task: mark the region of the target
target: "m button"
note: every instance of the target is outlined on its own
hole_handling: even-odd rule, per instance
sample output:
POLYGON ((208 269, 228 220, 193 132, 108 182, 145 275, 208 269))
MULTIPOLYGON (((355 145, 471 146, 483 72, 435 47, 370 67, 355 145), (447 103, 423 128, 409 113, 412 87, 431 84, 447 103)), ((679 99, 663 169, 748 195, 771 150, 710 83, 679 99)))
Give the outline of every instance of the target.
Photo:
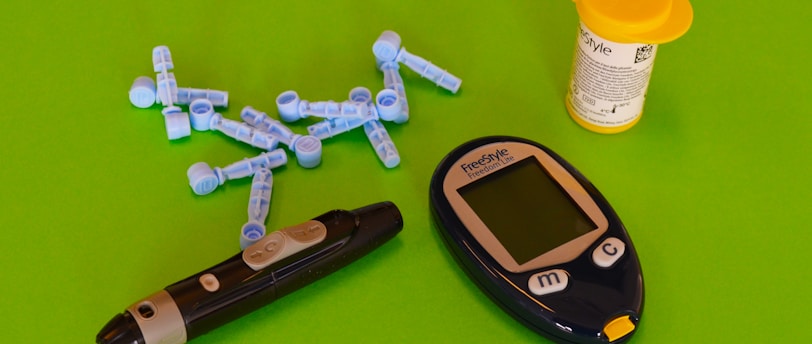
POLYGON ((559 269, 550 270, 534 274, 529 278, 528 285, 529 290, 534 294, 539 296, 562 291, 568 286, 568 274, 566 271, 559 269))

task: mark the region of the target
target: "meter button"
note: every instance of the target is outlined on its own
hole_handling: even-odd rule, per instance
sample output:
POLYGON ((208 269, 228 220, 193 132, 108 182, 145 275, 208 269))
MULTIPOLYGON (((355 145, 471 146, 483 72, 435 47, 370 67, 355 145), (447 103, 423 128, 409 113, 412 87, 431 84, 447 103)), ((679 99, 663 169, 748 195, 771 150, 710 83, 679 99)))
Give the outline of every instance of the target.
POLYGON ((597 247, 593 252, 592 257, 594 263, 598 266, 604 268, 608 268, 614 265, 625 253, 625 245, 621 240, 614 237, 609 237, 600 244, 597 247))
POLYGON ((568 274, 566 271, 559 269, 550 270, 534 274, 529 278, 528 285, 529 290, 534 294, 540 296, 562 291, 568 286, 568 274))

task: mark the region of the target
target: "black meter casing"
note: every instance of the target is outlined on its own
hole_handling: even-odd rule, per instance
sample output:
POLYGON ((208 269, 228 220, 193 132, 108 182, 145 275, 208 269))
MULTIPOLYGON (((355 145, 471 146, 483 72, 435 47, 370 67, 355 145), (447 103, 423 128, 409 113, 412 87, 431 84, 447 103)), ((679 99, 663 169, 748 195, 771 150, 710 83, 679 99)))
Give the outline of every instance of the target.
POLYGON ((576 169, 553 151, 533 141, 509 136, 492 136, 472 140, 456 148, 443 159, 433 174, 430 187, 430 202, 433 218, 446 246, 467 274, 497 305, 524 325, 557 343, 622 343, 629 339, 638 327, 644 303, 643 280, 638 256, 621 221, 601 193, 576 169))

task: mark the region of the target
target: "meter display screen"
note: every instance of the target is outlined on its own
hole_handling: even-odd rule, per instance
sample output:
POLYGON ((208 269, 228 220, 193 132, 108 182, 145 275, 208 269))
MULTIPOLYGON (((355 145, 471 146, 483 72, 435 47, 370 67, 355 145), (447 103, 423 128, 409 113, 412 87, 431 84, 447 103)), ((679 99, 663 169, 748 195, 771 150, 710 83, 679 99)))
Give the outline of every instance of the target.
POLYGON ((596 224, 586 216, 581 209, 549 174, 535 158, 531 156, 484 177, 457 190, 461 196, 519 265, 523 264, 569 241, 598 228, 596 224))

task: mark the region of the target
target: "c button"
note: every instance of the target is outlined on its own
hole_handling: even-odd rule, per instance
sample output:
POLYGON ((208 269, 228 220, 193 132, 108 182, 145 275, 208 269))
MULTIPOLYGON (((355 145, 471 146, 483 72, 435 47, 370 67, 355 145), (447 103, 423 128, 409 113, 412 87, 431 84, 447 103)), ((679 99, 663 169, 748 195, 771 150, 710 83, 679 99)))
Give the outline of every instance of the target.
POLYGON ((625 253, 625 244, 620 239, 613 237, 609 237, 596 247, 592 255, 593 262, 598 266, 604 268, 608 268, 614 265, 625 253))

